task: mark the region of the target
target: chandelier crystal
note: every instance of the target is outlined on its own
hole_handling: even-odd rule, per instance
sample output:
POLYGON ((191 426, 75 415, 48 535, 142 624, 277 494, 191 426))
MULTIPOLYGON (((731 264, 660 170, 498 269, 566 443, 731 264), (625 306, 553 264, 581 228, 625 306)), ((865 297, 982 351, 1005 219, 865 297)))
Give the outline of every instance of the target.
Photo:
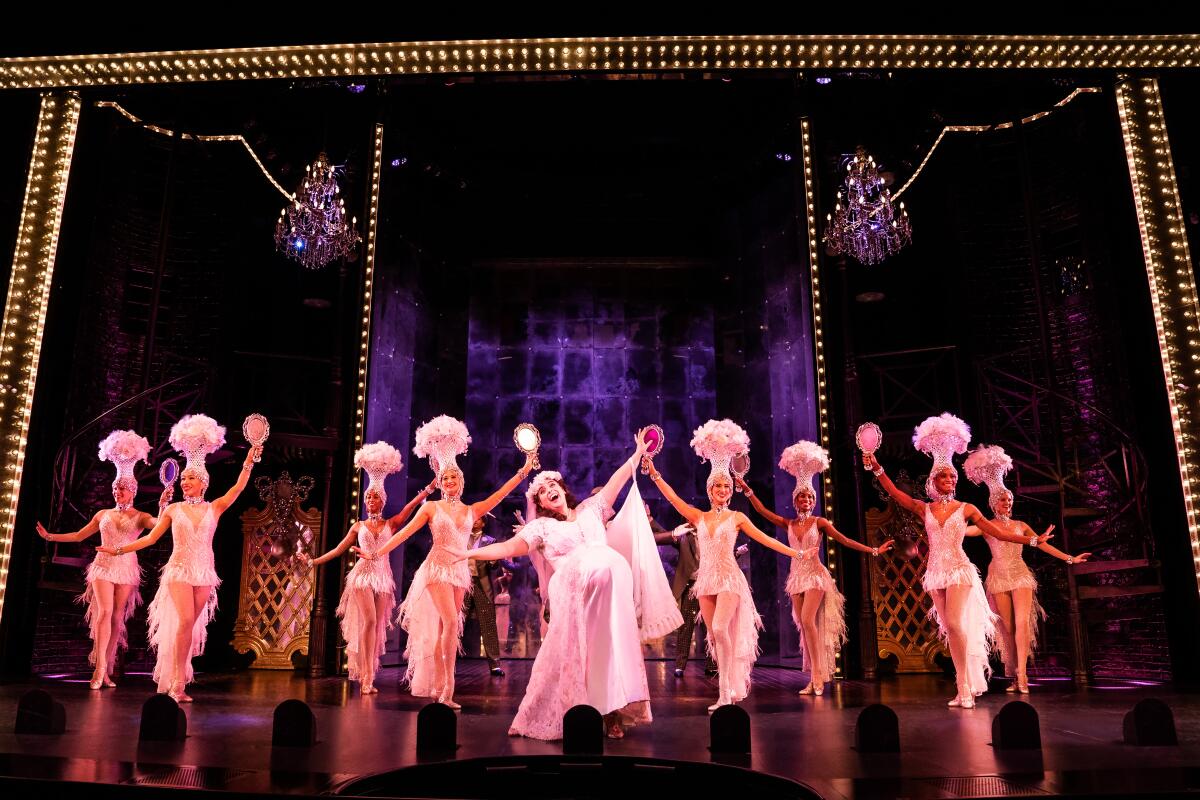
POLYGON ((353 257, 361 238, 356 230, 356 217, 347 223, 344 203, 336 177, 337 167, 329 163, 327 156, 322 151, 313 164, 306 167, 306 176, 294 195, 291 203, 281 210, 275 231, 276 249, 310 269, 318 269, 339 258, 353 257))
POLYGON ((846 171, 843 186, 839 191, 834 213, 827 215, 827 226, 823 239, 831 255, 847 254, 864 264, 878 264, 911 243, 911 226, 902 200, 897 206, 893 205, 890 191, 880 176, 874 159, 860 146, 853 156, 847 156, 843 163, 846 171))

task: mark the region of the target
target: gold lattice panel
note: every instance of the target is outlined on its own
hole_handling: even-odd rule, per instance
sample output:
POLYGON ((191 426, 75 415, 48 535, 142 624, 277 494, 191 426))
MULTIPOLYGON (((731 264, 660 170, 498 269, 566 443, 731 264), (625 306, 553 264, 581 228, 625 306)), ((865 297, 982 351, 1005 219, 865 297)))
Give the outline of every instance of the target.
POLYGON ((308 652, 310 610, 313 599, 316 572, 301 565, 294 557, 302 551, 311 554, 323 518, 318 509, 301 509, 299 504, 306 498, 313 479, 304 477, 294 483, 286 471, 278 479, 260 478, 258 484, 260 495, 268 503, 265 508, 249 509, 241 515, 244 541, 239 611, 231 645, 239 652, 253 651, 257 657, 251 667, 261 669, 293 669, 293 654, 308 652))
POLYGON ((949 655, 938 638, 936 625, 929 616, 932 600, 922 587, 920 579, 925 569, 928 555, 925 537, 917 538, 917 553, 911 560, 900 554, 902 536, 896 535, 905 529, 911 534, 914 526, 920 526, 915 517, 890 504, 886 510, 870 509, 865 514, 869 531, 879 531, 878 540, 873 534, 872 541, 897 538, 897 549, 880 558, 872 559, 872 596, 876 619, 876 634, 880 658, 894 657, 898 663, 897 672, 941 672, 935 660, 937 654, 949 655))

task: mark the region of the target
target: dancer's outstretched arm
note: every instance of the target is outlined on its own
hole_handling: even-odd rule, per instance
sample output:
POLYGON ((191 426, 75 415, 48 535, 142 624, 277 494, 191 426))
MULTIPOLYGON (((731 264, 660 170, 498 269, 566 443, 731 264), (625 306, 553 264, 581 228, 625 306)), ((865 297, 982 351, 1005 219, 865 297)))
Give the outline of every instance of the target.
POLYGON ((529 554, 529 546, 525 539, 519 536, 513 536, 511 539, 468 551, 455 548, 446 548, 459 560, 466 558, 478 561, 494 561, 508 559, 523 556, 529 554))
POLYGON ((525 463, 519 470, 494 493, 484 500, 471 505, 474 518, 477 519, 488 513, 494 508, 516 488, 526 478, 533 468, 533 454, 528 454, 525 463))
POLYGON ((986 519, 976 507, 968 503, 964 503, 964 518, 985 534, 1004 541, 1033 546, 1038 546, 1052 537, 1053 524, 1042 535, 1038 536, 1030 529, 1027 534, 1014 534, 1005 530, 990 520, 986 519))
POLYGON ((361 523, 355 523, 351 525, 343 539, 333 548, 324 554, 316 558, 312 558, 306 553, 299 553, 300 559, 312 566, 320 565, 339 557, 345 553, 357 539, 357 526, 361 523))
POLYGON ((886 552, 894 547, 894 540, 889 539, 876 548, 871 547, 849 537, 838 531, 830 520, 818 516, 816 524, 820 530, 844 546, 862 552, 878 555, 886 552))
POLYGON ((365 551, 359 552, 359 555, 365 558, 372 558, 384 556, 402 543, 422 527, 431 521, 435 504, 430 503, 421 507, 413 519, 403 528, 392 536, 383 546, 373 553, 369 553, 365 551))
POLYGON ((787 528, 789 524, 788 520, 769 509, 766 506, 757 495, 742 478, 735 477, 735 483, 743 492, 757 512, 765 519, 773 525, 778 527, 787 528))
POLYGON ((238 477, 234 484, 227 492, 212 502, 215 513, 219 515, 229 508, 238 498, 247 485, 253 468, 255 457, 261 455, 262 446, 252 446, 249 450, 238 477))
POLYGON ((924 513, 926 505, 924 502, 914 499, 895 485, 879 463, 874 454, 863 453, 863 460, 864 467, 875 474, 883 488, 899 505, 915 514, 920 515, 924 513))
POLYGON ((99 531, 100 520, 104 510, 98 511, 81 529, 71 533, 57 534, 48 532, 40 522, 36 523, 37 532, 44 540, 55 542, 76 542, 83 541, 99 531))
POLYGON ((171 525, 174 505, 164 510, 158 518, 157 522, 148 534, 137 539, 132 543, 114 548, 101 545, 97 547, 97 551, 103 552, 113 555, 120 555, 141 550, 156 543, 171 525))
POLYGON ((757 542, 775 551, 793 558, 800 558, 816 555, 810 551, 798 551, 780 542, 759 529, 741 512, 735 512, 736 523, 739 530, 757 542))
POLYGON ((698 525, 701 518, 702 512, 682 499, 665 480, 655 466, 651 465, 650 470, 650 477, 663 495, 686 521, 694 527, 698 525))
POLYGON ((609 508, 613 508, 620 492, 624 486, 632 477, 637 466, 648 447, 644 439, 646 429, 642 428, 635 435, 635 450, 632 456, 619 468, 615 471, 606 484, 601 490, 600 494, 609 508))
POLYGON ((387 524, 393 528, 404 524, 409 518, 413 512, 436 488, 436 479, 421 490, 396 514, 392 516, 387 520, 387 524))
MULTIPOLYGON (((1077 555, 1072 555, 1048 544, 1043 540, 1036 546, 1041 550, 1059 559, 1071 564, 1084 562, 1091 558, 1092 553, 1088 552, 1084 552, 1077 555)), ((1035 535, 1035 531, 1026 523, 1018 521, 1028 538, 1035 535)), ((1049 538, 1048 534, 1053 530, 1054 526, 1052 524, 1046 531, 1047 538, 1049 538)))

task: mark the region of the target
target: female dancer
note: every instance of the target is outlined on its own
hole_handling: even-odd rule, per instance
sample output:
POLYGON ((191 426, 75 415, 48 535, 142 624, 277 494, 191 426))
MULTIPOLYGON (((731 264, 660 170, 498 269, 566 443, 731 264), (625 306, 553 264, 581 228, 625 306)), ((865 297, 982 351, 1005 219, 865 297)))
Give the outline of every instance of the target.
MULTIPOLYGON (((709 421, 695 431, 692 446, 701 459, 711 462, 711 471, 706 483, 710 509, 703 512, 682 500, 666 482, 656 468, 651 467, 650 476, 663 495, 695 530, 701 558, 692 592, 699 602, 708 633, 707 643, 718 667, 719 698, 709 711, 744 699, 749 693, 752 668, 758 654, 758 632, 762 627, 762 621, 755 607, 748 583, 735 558, 734 547, 738 531, 744 532, 756 541, 782 554, 798 559, 802 553, 779 542, 754 526, 745 515, 727 508, 733 493, 733 483, 729 468, 730 460, 749 450, 749 436, 738 425, 727 419, 709 421)), ((808 552, 803 557, 812 558, 816 552, 808 552)))
POLYGON ((159 693, 166 693, 179 703, 192 702, 184 687, 193 680, 192 658, 203 653, 207 635, 206 627, 215 613, 220 580, 216 573, 212 543, 220 516, 233 504, 248 483, 255 458, 261 453, 262 447, 253 446, 249 449, 238 479, 226 493, 211 503, 204 499, 209 480, 204 459, 223 445, 225 429, 208 416, 199 414, 182 417, 172 428, 169 438, 171 445, 185 457, 187 464, 179 479, 185 500, 167 506, 151 532, 131 544, 97 548, 113 555, 135 552, 156 543, 170 527, 174 544, 172 554, 160 573, 160 584, 148 611, 150 647, 158 653, 153 675, 159 693))
MULTIPOLYGON (((336 612, 341 622, 342 636, 346 643, 349 680, 359 682, 362 696, 377 693, 374 682, 386 644, 386 630, 390 625, 395 603, 395 584, 389 559, 360 558, 346 576, 343 593, 336 612)), ((383 512, 387 498, 384 484, 387 476, 403 469, 400 452, 387 443, 381 441, 361 447, 354 456, 355 467, 367 471, 369 482, 363 496, 368 518, 352 525, 343 539, 331 550, 316 558, 301 553, 301 559, 311 565, 318 565, 338 558, 349 549, 357 554, 374 551, 382 546, 434 489, 434 484, 424 487, 397 515, 384 519, 383 512)))
POLYGON ((484 500, 468 505, 461 500, 465 479, 454 458, 465 452, 471 440, 465 424, 444 414, 424 424, 417 431, 414 452, 419 456, 430 458, 442 499, 424 505, 414 519, 367 558, 381 558, 427 524, 433 536, 433 546, 415 575, 397 617, 399 624, 408 632, 406 680, 414 697, 430 697, 454 709, 462 707, 453 698, 455 683, 455 664, 464 622, 464 598, 472 583, 468 565, 450 550, 466 548, 475 519, 491 512, 532 470, 532 457, 500 488, 484 500))
MULTIPOLYGON (((609 545, 605 526, 619 493, 632 476, 646 449, 644 430, 637 433, 634 453, 610 478, 598 494, 578 503, 557 471, 543 471, 534 476, 526 495, 535 517, 511 539, 470 551, 459 550, 456 555, 481 561, 508 559, 525 555, 544 560, 552 573, 545 584, 550 607, 550 622, 532 668, 529 684, 508 734, 548 740, 562 738, 562 715, 575 705, 588 704, 601 712, 609 738, 622 738, 625 725, 651 722, 649 692, 641 642, 676 629, 683 621, 672 599, 660 560, 632 561, 609 545), (640 624, 634 589, 642 599, 640 624), (652 584, 662 587, 658 601, 652 584)), ((623 509, 637 512, 651 548, 653 543, 635 482, 623 509)))
MULTIPOLYGON (((1029 693, 1026 666, 1037 645, 1036 637, 1038 622, 1046 616, 1036 597, 1037 580, 1023 560, 1021 547, 1014 543, 989 538, 985 539, 993 555, 984 585, 990 601, 1001 620, 998 643, 1006 674, 1016 679, 1006 688, 1008 692, 1029 693)), ((1012 459, 999 446, 982 446, 968 454, 963 466, 967 477, 976 484, 986 484, 989 489, 989 505, 994 515, 991 523, 1027 540, 1035 533, 1026 523, 1011 518, 1014 495, 1004 486, 1004 477, 1012 467, 1012 459)), ((1042 541, 1037 548, 1064 561, 1069 565, 1088 561, 1091 552, 1072 556, 1042 541)), ((978 526, 969 526, 967 536, 978 536, 982 533, 978 526)), ((1053 529, 1052 525, 1045 531, 1047 538, 1053 529)))
POLYGON ((913 499, 893 484, 873 454, 863 453, 864 467, 872 471, 882 486, 900 506, 923 518, 929 546, 928 562, 922 584, 933 600, 933 615, 943 639, 948 643, 957 675, 957 695, 947 703, 952 708, 974 709, 975 697, 987 690, 988 653, 995 640, 996 616, 989 607, 977 569, 961 548, 968 524, 973 523, 986 535, 1006 541, 1037 546, 1049 536, 1016 536, 987 520, 973 505, 954 499, 958 471, 952 465, 952 455, 964 453, 970 438, 969 427, 960 419, 945 412, 939 417, 929 417, 916 428, 913 441, 916 448, 935 459, 926 486, 929 503, 913 499))
MULTIPOLYGON (((117 651, 127 647, 126 623, 142 600, 139 590, 142 574, 135 553, 118 556, 98 550, 86 573, 86 590, 76 599, 87 606, 84 619, 88 624, 93 646, 87 660, 96 667, 89 684, 94 691, 102 686, 116 687, 112 677, 117 651)), ((70 534, 52 534, 37 522, 37 531, 45 540, 59 542, 79 542, 100 531, 102 544, 111 548, 134 541, 142 530, 154 527, 158 520, 152 515, 132 508, 138 487, 133 471, 136 463, 146 461, 151 448, 147 440, 130 430, 115 430, 100 443, 99 458, 113 462, 117 472, 112 488, 115 507, 98 511, 82 529, 70 534)), ((160 510, 169 500, 171 490, 167 488, 160 499, 160 510)))
MULTIPOLYGON (((804 668, 810 672, 810 683, 798 694, 821 696, 825 683, 833 679, 836 655, 846 641, 847 633, 844 610, 844 599, 826 566, 815 555, 811 558, 796 559, 791 563, 785 589, 791 600, 793 621, 800 635, 804 668)), ((812 482, 813 476, 828 469, 828 451, 815 443, 803 440, 783 450, 779 467, 795 477, 796 486, 792 494, 796 517, 789 521, 769 510, 741 478, 736 481, 755 509, 772 524, 787 529, 790 546, 801 551, 819 553, 821 534, 826 534, 844 546, 876 556, 891 550, 894 541, 888 540, 877 547, 867 546, 845 536, 827 518, 811 515, 817 501, 812 482)))

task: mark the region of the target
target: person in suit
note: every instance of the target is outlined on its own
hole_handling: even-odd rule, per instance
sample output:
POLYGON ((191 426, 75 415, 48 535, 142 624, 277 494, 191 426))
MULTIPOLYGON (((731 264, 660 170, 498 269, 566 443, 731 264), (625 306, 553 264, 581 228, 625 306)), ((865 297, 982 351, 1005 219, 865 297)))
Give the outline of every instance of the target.
MULTIPOLYGON (((699 553, 694 530, 690 525, 682 524, 669 532, 654 519, 650 508, 647 503, 646 512, 654 534, 656 544, 677 547, 679 555, 672 584, 672 592, 675 597, 684 620, 683 624, 676 632, 676 648, 675 677, 683 677, 691 650, 693 637, 700 608, 698 600, 690 595, 699 564, 699 553)), ((709 655, 706 659, 705 673, 711 675, 716 673, 716 666, 709 655)))
MULTIPOLYGON (((464 605, 464 616, 474 614, 479 626, 483 648, 492 676, 505 676, 499 660, 501 653, 498 636, 496 610, 494 599, 495 594, 491 576, 491 569, 495 562, 487 562, 468 560, 471 578, 471 586, 464 605)), ((482 516, 474 521, 468 541, 468 551, 494 543, 493 537, 483 535, 487 516, 482 516)))

